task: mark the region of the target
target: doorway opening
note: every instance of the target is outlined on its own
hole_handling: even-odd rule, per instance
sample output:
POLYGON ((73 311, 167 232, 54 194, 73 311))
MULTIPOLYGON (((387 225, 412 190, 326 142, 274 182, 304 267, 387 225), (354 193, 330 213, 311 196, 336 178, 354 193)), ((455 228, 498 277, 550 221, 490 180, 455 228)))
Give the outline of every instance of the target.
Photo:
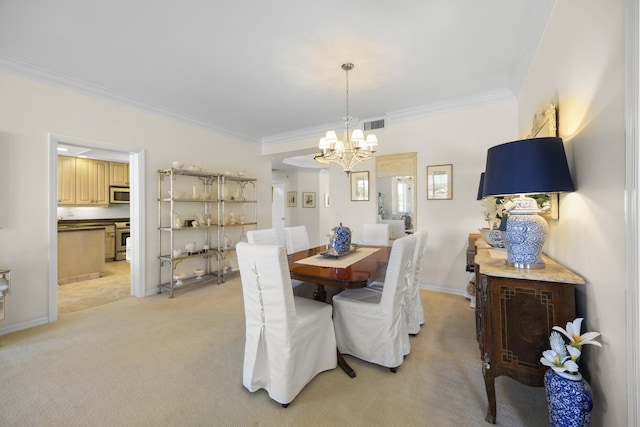
POLYGON ((140 224, 143 213, 143 180, 144 150, 125 147, 119 147, 68 137, 50 135, 51 175, 51 229, 49 321, 55 321, 61 315, 98 306, 133 296, 144 296, 141 235, 140 224), (84 163, 91 161, 96 163, 96 168, 112 164, 120 167, 127 165, 127 182, 119 186, 130 194, 130 203, 121 203, 117 200, 110 200, 101 207, 81 206, 58 204, 58 155, 84 163), (86 231, 95 231, 98 236, 88 248, 96 248, 100 256, 93 258, 99 260, 103 254, 103 266, 98 265, 99 274, 70 276, 59 271, 64 268, 65 257, 73 258, 64 245, 73 234, 86 231), (118 236, 123 234, 122 224, 127 224, 126 234, 129 239, 121 239, 123 245, 118 245, 118 236), (122 246, 128 242, 125 258, 122 246))

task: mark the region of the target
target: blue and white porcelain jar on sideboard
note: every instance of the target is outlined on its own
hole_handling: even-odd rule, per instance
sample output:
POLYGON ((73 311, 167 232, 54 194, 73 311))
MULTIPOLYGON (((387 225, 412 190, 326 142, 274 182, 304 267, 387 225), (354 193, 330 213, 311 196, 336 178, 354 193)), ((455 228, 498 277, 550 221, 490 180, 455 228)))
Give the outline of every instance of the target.
POLYGON ((563 372, 557 372, 552 369, 548 369, 545 373, 544 380, 546 395, 548 403, 550 425, 553 427, 585 427, 589 425, 593 406, 593 402, 592 391, 590 386, 580 373, 575 374, 571 374, 563 372))

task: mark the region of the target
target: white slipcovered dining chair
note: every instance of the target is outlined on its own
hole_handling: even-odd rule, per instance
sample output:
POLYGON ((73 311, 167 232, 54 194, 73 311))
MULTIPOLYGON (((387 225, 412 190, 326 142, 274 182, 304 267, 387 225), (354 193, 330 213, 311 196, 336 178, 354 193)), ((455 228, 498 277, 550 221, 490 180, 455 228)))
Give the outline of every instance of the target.
POLYGON ((419 287, 421 270, 422 263, 426 249, 426 245, 428 232, 422 231, 415 232, 416 238, 416 247, 414 253, 413 261, 412 265, 413 269, 411 279, 408 285, 407 299, 405 303, 405 309, 408 334, 415 335, 420 331, 420 327, 425 323, 424 309, 421 300, 419 287))
MULTIPOLYGON (((419 282, 422 262, 426 249, 426 243, 429 232, 414 232, 416 239, 416 244, 412 264, 412 270, 410 279, 408 283, 407 296, 404 306, 405 318, 407 325, 407 332, 411 335, 415 335, 419 333, 421 325, 425 323, 424 311, 420 296, 419 282)), ((381 292, 384 286, 384 282, 377 281, 368 286, 381 292)))
POLYGON ((390 368, 393 373, 403 362, 405 355, 409 354, 410 346, 403 306, 412 269, 411 265, 417 237, 410 235, 394 241, 391 251, 385 278, 385 285, 381 292, 369 287, 345 290, 333 297, 334 323, 338 348, 341 353, 348 354, 369 362, 390 368))
POLYGON ((276 230, 273 227, 268 229, 251 230, 247 231, 247 239, 248 243, 257 244, 263 244, 280 245, 276 230))
POLYGON ((331 305, 309 299, 293 296, 286 253, 283 246, 251 244, 242 241, 236 245, 241 278, 244 303, 246 329, 243 372, 243 385, 251 392, 264 388, 271 398, 286 407, 318 373, 335 368, 337 364, 336 344, 331 305))
POLYGON ((389 239, 395 239, 406 236, 405 229, 405 224, 404 220, 382 220, 382 223, 389 224, 389 239))
POLYGON ((389 246, 389 224, 362 224, 361 235, 359 243, 363 245, 384 246, 389 246))
POLYGON ((306 226, 302 225, 303 226, 286 227, 284 228, 285 244, 288 253, 290 254, 311 248, 310 240, 307 231, 306 226))
MULTIPOLYGON (((269 229, 251 230, 247 231, 247 239, 248 243, 259 244, 281 245, 276 231, 273 227, 269 229)), ((313 288, 313 284, 297 280, 292 279, 291 282, 294 289, 294 295, 301 296, 312 295, 313 288)))

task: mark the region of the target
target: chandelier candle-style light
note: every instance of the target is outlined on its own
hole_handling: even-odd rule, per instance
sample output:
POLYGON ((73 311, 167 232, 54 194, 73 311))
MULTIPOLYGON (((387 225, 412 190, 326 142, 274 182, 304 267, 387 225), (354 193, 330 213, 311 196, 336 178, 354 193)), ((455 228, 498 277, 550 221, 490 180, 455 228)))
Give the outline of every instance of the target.
POLYGON ((319 162, 324 163, 336 162, 342 165, 344 171, 349 174, 357 163, 362 161, 371 159, 373 157, 374 147, 378 145, 377 139, 374 134, 368 134, 365 140, 363 131, 355 128, 350 136, 350 126, 353 119, 349 114, 349 87, 348 72, 354 68, 354 63, 344 63, 341 67, 346 73, 346 115, 343 119, 345 123, 345 132, 342 140, 338 140, 337 136, 335 131, 328 131, 324 137, 320 139, 319 146, 320 152, 315 155, 314 159, 319 162))

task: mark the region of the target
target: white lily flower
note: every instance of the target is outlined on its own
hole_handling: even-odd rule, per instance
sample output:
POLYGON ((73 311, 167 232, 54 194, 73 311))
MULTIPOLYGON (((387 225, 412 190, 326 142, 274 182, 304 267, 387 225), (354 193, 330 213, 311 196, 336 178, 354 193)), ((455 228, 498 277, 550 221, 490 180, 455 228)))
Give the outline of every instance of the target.
POLYGON ((581 325, 583 318, 577 318, 572 322, 568 322, 565 329, 558 326, 553 326, 549 339, 551 349, 543 351, 543 357, 539 358, 541 363, 557 372, 564 372, 569 374, 577 379, 580 378, 578 362, 582 351, 581 346, 584 344, 593 344, 602 347, 600 343, 593 340, 601 334, 597 332, 588 332, 580 335, 581 325), (565 339, 557 332, 561 333, 569 339, 569 344, 565 346, 565 339))
POLYGON ((579 368, 577 364, 577 363, 572 360, 567 360, 563 363, 563 367, 570 373, 574 374, 578 372, 579 368))
POLYGON ((544 365, 553 368, 558 367, 560 364, 560 358, 555 351, 551 350, 547 350, 543 351, 543 357, 540 358, 540 362, 544 365))
POLYGON ((558 326, 554 326, 552 329, 560 332, 566 336, 570 341, 570 346, 578 348, 585 344, 591 344, 596 345, 602 347, 600 343, 593 340, 601 334, 597 332, 587 332, 581 335, 580 333, 581 325, 583 318, 577 318, 572 322, 568 322, 566 326, 566 330, 558 326))
POLYGON ((578 362, 577 361, 581 355, 581 350, 578 348, 570 346, 568 346, 566 347, 570 355, 572 361, 573 360, 574 362, 578 362))
POLYGON ((578 370, 578 365, 568 356, 561 358, 559 356, 555 351, 551 350, 545 350, 543 353, 543 357, 540 358, 540 362, 544 365, 549 367, 557 372, 563 372, 576 373, 578 370))

